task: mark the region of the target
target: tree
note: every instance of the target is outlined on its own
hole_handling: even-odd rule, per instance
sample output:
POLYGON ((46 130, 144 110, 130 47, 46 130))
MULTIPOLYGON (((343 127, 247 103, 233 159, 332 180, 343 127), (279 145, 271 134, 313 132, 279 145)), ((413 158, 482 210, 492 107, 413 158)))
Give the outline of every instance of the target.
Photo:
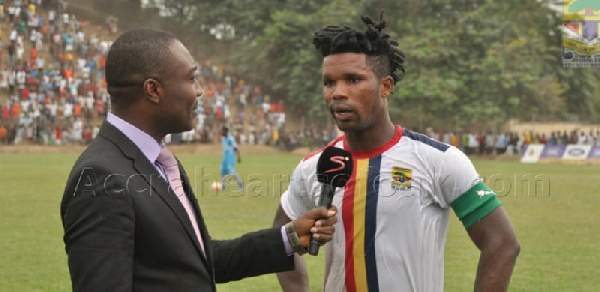
POLYGON ((300 107, 305 108, 307 113, 313 117, 324 118, 328 116, 323 104, 322 95, 322 87, 320 83, 321 61, 312 44, 312 34, 318 29, 328 24, 353 24, 359 21, 360 2, 351 3, 345 0, 332 1, 324 5, 319 1, 299 0, 282 8, 272 11, 270 18, 262 33, 251 39, 237 40, 238 50, 233 54, 231 59, 234 64, 242 64, 237 66, 237 73, 249 75, 254 80, 261 83, 272 92, 276 98, 283 98, 290 108, 300 107))
MULTIPOLYGON (((323 26, 344 24, 363 28, 359 18, 360 14, 377 15, 381 8, 385 8, 388 31, 393 37, 400 40, 400 48, 407 54, 406 73, 403 80, 398 83, 390 100, 390 111, 395 122, 412 126, 438 126, 447 128, 490 127, 510 118, 531 119, 533 113, 537 119, 557 120, 574 119, 597 121, 600 108, 600 74, 595 70, 562 68, 562 12, 551 7, 561 2, 465 0, 363 0, 359 1, 335 0, 324 4, 320 1, 312 0, 281 1, 275 0, 244 1, 240 0, 203 1, 181 0, 165 0, 165 5, 178 8, 178 21, 192 38, 197 37, 196 46, 204 48, 210 44, 216 43, 232 49, 219 49, 212 53, 223 53, 236 74, 259 84, 276 99, 284 99, 290 110, 299 105, 316 120, 329 116, 323 107, 322 91, 319 78, 321 61, 311 43, 313 32, 323 26), (232 28, 233 34, 218 40, 207 32, 218 27, 232 28)), ((580 1, 573 2, 570 9, 596 8, 596 1, 580 1)))

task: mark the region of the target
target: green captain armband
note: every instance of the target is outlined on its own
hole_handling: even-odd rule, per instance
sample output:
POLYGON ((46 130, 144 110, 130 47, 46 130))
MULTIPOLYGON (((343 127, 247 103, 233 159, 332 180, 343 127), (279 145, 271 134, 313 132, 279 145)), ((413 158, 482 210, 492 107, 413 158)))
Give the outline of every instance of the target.
POLYGON ((483 182, 479 182, 466 192, 461 195, 452 202, 451 205, 453 209, 464 226, 466 230, 475 223, 493 211, 498 207, 502 205, 500 201, 497 198, 495 192, 491 190, 483 182))

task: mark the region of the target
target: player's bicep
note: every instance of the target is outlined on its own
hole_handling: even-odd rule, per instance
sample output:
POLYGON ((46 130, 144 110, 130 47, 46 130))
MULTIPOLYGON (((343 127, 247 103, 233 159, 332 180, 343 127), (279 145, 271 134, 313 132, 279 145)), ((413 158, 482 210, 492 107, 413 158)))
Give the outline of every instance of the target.
POLYGON ((501 204, 496 195, 484 182, 480 181, 467 191, 454 200, 451 204, 452 207, 459 219, 467 230, 474 224, 479 221, 498 208, 501 204))
POLYGON ((456 148, 450 147, 444 157, 443 172, 439 175, 442 179, 440 185, 444 200, 449 203, 464 226, 467 229, 475 223, 483 218, 501 205, 495 194, 480 178, 469 158, 456 148))
POLYGON ((287 217, 293 220, 297 218, 308 210, 314 208, 316 206, 312 199, 313 197, 311 187, 309 183, 310 180, 303 174, 301 163, 295 170, 288 188, 282 196, 280 206, 287 217))
POLYGON ((467 228, 467 232, 474 243, 480 250, 489 245, 498 245, 509 242, 517 242, 516 234, 508 216, 503 207, 499 206, 480 220, 467 228))

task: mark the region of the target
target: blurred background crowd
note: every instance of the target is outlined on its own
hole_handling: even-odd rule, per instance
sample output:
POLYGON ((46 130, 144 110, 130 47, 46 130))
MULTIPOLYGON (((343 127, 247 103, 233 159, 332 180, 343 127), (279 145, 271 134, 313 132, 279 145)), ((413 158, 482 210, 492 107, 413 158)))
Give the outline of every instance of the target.
MULTIPOLYGON (((112 41, 121 31, 118 17, 106 14, 103 23, 88 21, 69 11, 65 0, 20 0, 8 1, 0 0, 0 143, 6 145, 85 145, 94 138, 110 106, 110 101, 104 79, 104 62, 112 41)), ((253 84, 242 76, 227 71, 225 66, 207 59, 198 58, 201 81, 205 91, 198 109, 198 122, 193 130, 168 137, 167 142, 172 144, 193 143, 214 143, 219 141, 221 126, 228 126, 240 145, 268 145, 287 150, 303 147, 316 149, 325 145, 339 135, 336 127, 328 120, 305 120, 307 108, 286 106, 286 98, 274 95, 262 84, 253 84)), ((541 133, 530 131, 497 131, 496 127, 488 129, 443 131, 425 127, 426 122, 414 122, 422 128, 405 124, 409 129, 423 133, 435 139, 458 147, 470 155, 518 154, 522 146, 533 143, 552 145, 580 144, 585 145, 599 145, 600 131, 555 130, 550 133, 541 133)))

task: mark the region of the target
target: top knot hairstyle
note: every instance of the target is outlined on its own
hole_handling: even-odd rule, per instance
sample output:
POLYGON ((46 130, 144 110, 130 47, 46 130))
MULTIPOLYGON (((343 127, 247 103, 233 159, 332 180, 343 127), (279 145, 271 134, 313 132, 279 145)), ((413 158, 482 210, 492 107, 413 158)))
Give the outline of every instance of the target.
POLYGON ((368 16, 361 16, 361 20, 366 24, 367 28, 364 32, 345 26, 327 26, 314 33, 313 43, 316 49, 325 57, 329 55, 343 53, 363 53, 367 55, 367 65, 369 65, 380 79, 386 76, 390 76, 394 79, 394 84, 400 80, 405 71, 403 66, 405 58, 404 52, 397 48, 398 42, 392 40, 388 34, 381 32, 386 26, 382 11, 380 14, 380 21, 376 23, 373 19, 368 16))

